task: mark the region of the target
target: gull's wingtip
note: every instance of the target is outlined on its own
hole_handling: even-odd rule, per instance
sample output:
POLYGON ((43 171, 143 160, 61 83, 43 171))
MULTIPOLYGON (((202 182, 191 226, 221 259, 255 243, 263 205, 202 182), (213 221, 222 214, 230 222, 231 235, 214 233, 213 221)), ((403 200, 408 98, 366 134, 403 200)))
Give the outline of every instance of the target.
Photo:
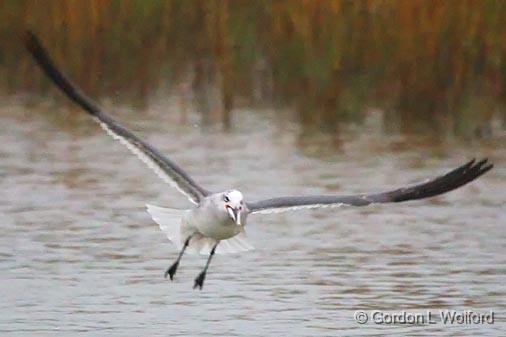
POLYGON ((479 167, 482 171, 488 171, 494 167, 494 164, 490 162, 488 158, 485 157, 474 165, 475 167, 479 167))
POLYGON ((474 180, 483 175, 489 171, 494 167, 494 164, 490 162, 488 158, 483 158, 469 167, 467 171, 467 174, 472 178, 470 181, 474 180))
POLYGON ((484 165, 481 169, 482 174, 483 174, 491 170, 494 166, 494 164, 492 163, 487 163, 487 165, 484 165))
POLYGON ((20 34, 20 38, 26 48, 32 53, 38 50, 40 50, 41 46, 41 45, 38 38, 34 32, 30 30, 25 30, 20 34))

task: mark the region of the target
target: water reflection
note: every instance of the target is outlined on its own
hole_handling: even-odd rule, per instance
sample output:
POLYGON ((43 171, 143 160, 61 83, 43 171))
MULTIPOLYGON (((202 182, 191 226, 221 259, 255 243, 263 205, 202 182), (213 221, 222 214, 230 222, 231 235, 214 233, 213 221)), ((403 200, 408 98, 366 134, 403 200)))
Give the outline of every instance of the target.
POLYGON ((188 118, 185 111, 200 111, 203 124, 218 120, 226 130, 232 128, 235 108, 263 105, 285 107, 307 132, 316 127, 334 136, 333 142, 339 142, 343 121, 358 123, 368 116, 371 108, 385 111, 384 127, 405 134, 427 134, 440 139, 455 135, 466 138, 492 138, 504 128, 505 72, 506 55, 504 47, 506 5, 501 1, 466 2, 462 1, 290 1, 286 2, 171 0, 160 2, 134 2, 53 1, 46 3, 30 0, 3 2, 0 9, 0 90, 12 94, 47 91, 48 85, 34 70, 32 61, 27 58, 16 36, 28 28, 39 35, 58 63, 92 96, 148 107, 154 96, 176 95, 184 100, 193 95, 196 107, 182 110, 182 119, 188 118))

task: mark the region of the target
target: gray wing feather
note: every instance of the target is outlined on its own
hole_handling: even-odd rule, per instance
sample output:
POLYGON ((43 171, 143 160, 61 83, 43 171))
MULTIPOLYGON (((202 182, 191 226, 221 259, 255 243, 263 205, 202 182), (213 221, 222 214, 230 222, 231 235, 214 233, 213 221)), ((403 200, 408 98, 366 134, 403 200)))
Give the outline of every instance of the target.
POLYGON ((249 213, 277 213, 291 210, 326 207, 338 207, 343 205, 356 206, 365 206, 374 203, 379 203, 400 202, 410 200, 415 200, 439 195, 458 188, 472 181, 492 169, 493 165, 488 163, 486 158, 476 163, 474 159, 467 163, 451 171, 446 174, 424 182, 417 184, 385 192, 377 193, 338 196, 332 195, 293 196, 274 198, 248 204, 249 213))
POLYGON ((27 49, 44 72, 63 93, 89 113, 93 118, 109 134, 114 138, 118 140, 152 169, 153 169, 158 176, 187 196, 193 203, 198 204, 201 199, 210 193, 201 187, 184 171, 176 164, 147 143, 143 141, 126 128, 122 126, 104 112, 93 101, 88 98, 57 70, 47 53, 38 40, 32 33, 27 33, 24 37, 24 42, 27 49))

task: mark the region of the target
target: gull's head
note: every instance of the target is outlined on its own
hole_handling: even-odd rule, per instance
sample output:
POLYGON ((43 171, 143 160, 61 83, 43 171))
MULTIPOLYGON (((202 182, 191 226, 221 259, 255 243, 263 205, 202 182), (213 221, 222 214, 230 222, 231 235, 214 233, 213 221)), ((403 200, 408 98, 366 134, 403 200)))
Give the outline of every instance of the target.
POLYGON ((222 199, 225 210, 229 216, 237 225, 241 225, 241 214, 245 209, 242 193, 236 190, 230 190, 222 194, 222 199))

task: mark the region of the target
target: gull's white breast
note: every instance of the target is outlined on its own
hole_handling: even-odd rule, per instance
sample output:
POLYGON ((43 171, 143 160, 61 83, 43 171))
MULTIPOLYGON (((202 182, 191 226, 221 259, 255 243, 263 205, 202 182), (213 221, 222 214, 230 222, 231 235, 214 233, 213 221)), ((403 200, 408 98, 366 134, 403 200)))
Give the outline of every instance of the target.
POLYGON ((195 228, 203 235, 217 240, 226 240, 242 232, 244 228, 242 225, 238 225, 230 218, 229 218, 225 212, 221 213, 214 210, 210 204, 209 206, 197 208, 188 213, 183 221, 195 228))

